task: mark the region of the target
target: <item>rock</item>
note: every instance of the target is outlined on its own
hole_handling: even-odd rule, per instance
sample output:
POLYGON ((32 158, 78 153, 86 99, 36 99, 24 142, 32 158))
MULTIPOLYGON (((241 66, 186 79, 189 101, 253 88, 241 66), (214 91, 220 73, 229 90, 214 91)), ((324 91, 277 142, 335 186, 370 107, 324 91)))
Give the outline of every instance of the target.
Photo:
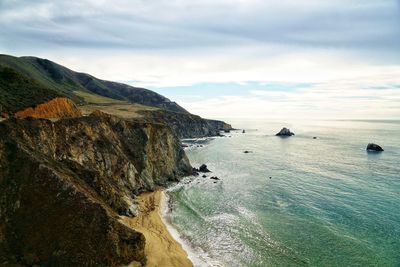
POLYGON ((373 143, 369 143, 367 146, 366 150, 372 152, 380 152, 384 151, 382 147, 378 145, 373 143))
POLYGON ((224 132, 226 133, 230 133, 230 130, 229 129, 225 129, 224 132))
POLYGON ((201 177, 205 178, 208 176, 204 175, 201 177))
POLYGON ((250 151, 247 150, 242 153, 247 153, 245 154, 249 153, 253 153, 254 152, 250 151))
POLYGON ((276 136, 281 136, 288 137, 294 135, 294 133, 290 131, 291 130, 285 127, 281 129, 279 133, 276 134, 276 136))
POLYGON ((220 131, 229 130, 233 128, 228 124, 222 121, 204 119, 196 115, 191 114, 187 113, 171 112, 165 110, 159 109, 161 110, 141 110, 140 113, 147 120, 151 122, 169 125, 177 136, 180 138, 194 138, 216 136, 220 135, 220 131))
POLYGON ((318 138, 314 136, 313 139, 317 139, 318 138))
POLYGON ((40 104, 33 108, 32 107, 16 112, 15 115, 16 118, 25 118, 29 117, 36 118, 67 118, 78 117, 82 116, 80 109, 76 106, 74 102, 67 98, 63 97, 57 97, 45 103, 40 104))
POLYGON ((243 129, 242 133, 246 133, 247 132, 243 129))
POLYGON ((136 196, 138 192, 150 191, 169 182, 179 181, 181 176, 189 173, 192 169, 178 139, 168 127, 164 125, 129 121, 97 112, 89 116, 59 120, 55 122, 43 119, 10 119, 0 124, 0 266, 6 261, 8 266, 31 266, 36 264, 42 266, 116 266, 127 265, 133 261, 145 262, 145 237, 139 232, 122 223, 120 219, 121 215, 133 216, 136 212, 136 196))
POLYGON ((221 180, 217 177, 215 176, 211 176, 213 177, 210 177, 210 179, 217 180, 221 180))
POLYGON ((205 172, 211 172, 207 167, 207 165, 203 164, 199 167, 199 172, 207 173, 205 172))

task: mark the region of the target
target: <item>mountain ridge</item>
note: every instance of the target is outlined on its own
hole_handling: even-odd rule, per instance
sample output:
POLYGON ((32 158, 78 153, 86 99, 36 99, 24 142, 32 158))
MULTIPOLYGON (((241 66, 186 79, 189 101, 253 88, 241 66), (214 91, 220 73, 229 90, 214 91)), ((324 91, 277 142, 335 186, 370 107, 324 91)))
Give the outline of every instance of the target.
POLYGON ((188 113, 187 111, 176 103, 161 95, 148 89, 136 87, 121 83, 99 79, 89 74, 81 72, 77 72, 55 62, 45 59, 31 56, 15 57, 8 55, 0 54, 0 66, 11 68, 22 73, 27 76, 38 81, 47 87, 52 89, 57 92, 63 94, 78 103, 83 103, 82 98, 76 95, 73 91, 84 91, 119 100, 123 100, 131 102, 163 108, 170 111, 188 113))
POLYGON ((110 114, 130 119, 138 119, 150 122, 167 124, 179 138, 184 138, 202 137, 219 135, 219 131, 233 129, 230 125, 221 121, 204 119, 187 111, 176 103, 157 93, 147 89, 99 79, 89 74, 77 72, 49 60, 30 56, 16 57, 5 55, 0 55, 0 115, 7 117, 23 110, 36 109, 40 104, 44 104, 57 97, 68 97, 83 109, 90 109, 89 113, 97 109, 110 114), (12 75, 19 78, 9 82, 12 75))

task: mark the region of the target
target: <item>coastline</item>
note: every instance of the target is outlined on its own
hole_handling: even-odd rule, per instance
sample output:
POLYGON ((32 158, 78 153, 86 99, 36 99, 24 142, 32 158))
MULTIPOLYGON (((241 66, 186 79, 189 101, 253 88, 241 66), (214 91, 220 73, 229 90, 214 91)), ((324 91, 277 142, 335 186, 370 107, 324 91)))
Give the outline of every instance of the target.
MULTIPOLYGON (((176 240, 172 236, 161 216, 164 192, 160 189, 155 190, 157 191, 142 193, 139 197, 139 213, 135 218, 123 217, 121 219, 125 224, 142 233, 146 239, 145 253, 147 258, 146 266, 175 266, 190 267, 194 264, 189 260, 187 252, 183 248, 181 244, 176 240)), ((140 263, 135 262, 128 265, 130 267, 141 266, 140 263)))

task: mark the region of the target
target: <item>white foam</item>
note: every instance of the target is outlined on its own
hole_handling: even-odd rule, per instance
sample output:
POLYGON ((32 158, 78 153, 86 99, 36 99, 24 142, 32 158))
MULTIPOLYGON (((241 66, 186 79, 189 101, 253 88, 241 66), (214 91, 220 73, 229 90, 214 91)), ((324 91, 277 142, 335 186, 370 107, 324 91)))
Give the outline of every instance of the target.
POLYGON ((199 248, 194 248, 190 245, 189 241, 181 237, 177 230, 169 223, 168 218, 168 211, 169 213, 168 204, 168 195, 163 191, 162 191, 160 207, 160 216, 167 229, 171 235, 177 242, 181 244, 182 248, 187 252, 189 258, 195 267, 222 267, 223 265, 208 257, 206 253, 199 248))

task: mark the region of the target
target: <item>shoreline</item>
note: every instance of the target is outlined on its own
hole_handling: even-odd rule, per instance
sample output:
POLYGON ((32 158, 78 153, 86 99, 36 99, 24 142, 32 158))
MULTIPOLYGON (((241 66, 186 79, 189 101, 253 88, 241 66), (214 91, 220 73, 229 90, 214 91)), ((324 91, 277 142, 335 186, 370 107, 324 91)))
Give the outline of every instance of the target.
MULTIPOLYGON (((144 235, 146 239, 145 252, 147 261, 145 266, 173 266, 192 267, 193 263, 189 259, 188 254, 184 249, 181 243, 176 240, 172 235, 166 223, 162 217, 162 210, 165 204, 165 197, 162 189, 158 189, 153 192, 148 192, 140 194, 138 198, 139 204, 139 214, 135 217, 121 217, 121 221, 144 235)), ((128 267, 132 267, 141 266, 139 262, 134 262, 128 265, 128 267)))
POLYGON ((162 221, 171 235, 175 241, 179 243, 188 256, 188 258, 194 266, 199 267, 210 267, 214 266, 211 261, 205 254, 204 256, 204 251, 194 249, 190 243, 190 242, 181 237, 179 233, 169 221, 167 216, 170 210, 169 205, 169 197, 167 191, 169 190, 162 190, 161 194, 160 211, 160 216, 162 221), (207 261, 210 260, 210 262, 207 261))

